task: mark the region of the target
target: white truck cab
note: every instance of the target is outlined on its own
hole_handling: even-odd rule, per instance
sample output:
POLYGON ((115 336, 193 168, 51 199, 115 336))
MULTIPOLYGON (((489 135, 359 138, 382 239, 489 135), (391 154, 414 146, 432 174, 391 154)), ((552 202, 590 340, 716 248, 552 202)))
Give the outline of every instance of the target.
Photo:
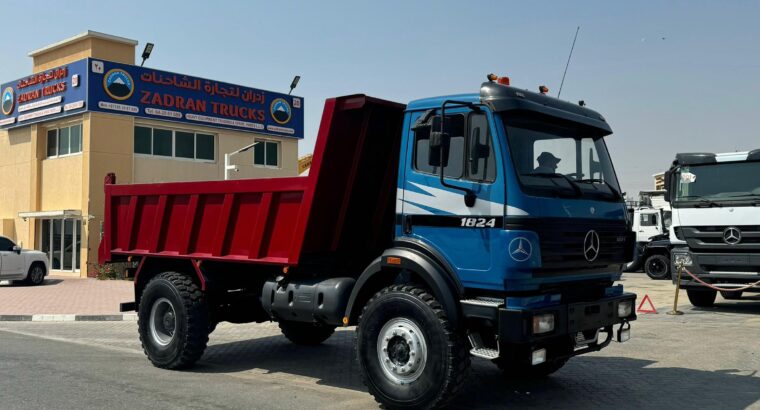
MULTIPOLYGON (((679 153, 665 177, 669 200, 673 211, 673 222, 670 229, 671 253, 674 268, 681 263, 693 274, 705 282, 725 290, 720 292, 725 299, 739 299, 744 292, 760 292, 760 285, 746 287, 760 282, 760 176, 760 150, 720 154, 702 153, 679 153)), ((696 306, 712 306, 718 292, 695 281, 688 275, 684 275, 680 286, 686 289, 691 303, 696 306)))
POLYGON ((24 281, 26 284, 37 285, 44 283, 44 277, 48 274, 49 270, 48 258, 43 252, 32 250, 24 250, 7 237, 0 236, 0 280, 24 281))

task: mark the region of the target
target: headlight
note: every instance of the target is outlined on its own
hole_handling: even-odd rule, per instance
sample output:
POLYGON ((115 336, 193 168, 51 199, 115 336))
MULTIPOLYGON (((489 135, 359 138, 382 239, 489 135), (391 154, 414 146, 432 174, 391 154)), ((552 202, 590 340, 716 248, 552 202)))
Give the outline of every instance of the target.
POLYGON ((554 330, 555 323, 554 314, 548 313, 550 314, 545 314, 537 315, 533 317, 533 334, 541 334, 550 332, 554 330))
POLYGON ((632 311, 632 301, 628 300, 629 301, 623 301, 618 304, 618 317, 623 318, 625 318, 631 315, 632 311))
POLYGON ((678 266, 688 266, 692 265, 693 262, 690 254, 688 253, 673 253, 673 260, 675 265, 678 266))

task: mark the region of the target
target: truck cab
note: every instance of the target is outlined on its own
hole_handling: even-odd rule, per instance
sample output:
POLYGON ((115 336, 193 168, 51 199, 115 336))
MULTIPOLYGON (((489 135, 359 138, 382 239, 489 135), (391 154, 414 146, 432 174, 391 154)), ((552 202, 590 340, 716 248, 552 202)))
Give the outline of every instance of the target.
MULTIPOLYGON (((722 289, 721 294, 726 299, 740 299, 744 293, 760 292, 760 216, 760 180, 757 176, 760 172, 760 149, 749 151, 718 154, 706 153, 682 153, 677 155, 666 175, 667 196, 673 211, 673 222, 670 229, 673 269, 681 266, 705 283, 722 289)), ((713 305, 718 292, 700 283, 690 275, 682 275, 681 287, 687 290, 688 298, 694 306, 704 307, 713 305)))
POLYGON ((435 255, 446 255, 441 259, 454 273, 465 294, 461 309, 474 327, 469 332, 474 355, 516 363, 536 363, 530 354, 548 354, 547 361, 555 364, 574 354, 579 346, 563 342, 569 332, 573 340, 586 341, 585 346, 600 346, 599 331, 608 331, 607 344, 613 335, 610 327, 585 328, 570 317, 594 310, 592 322, 608 314, 616 324, 636 318, 628 307, 618 317, 618 302, 632 303, 633 295, 622 293, 622 287, 612 285, 620 276, 623 264, 631 259, 635 240, 626 217, 626 208, 604 140, 612 131, 600 114, 582 106, 495 82, 483 83, 479 94, 449 96, 413 101, 408 105, 405 117, 397 197, 397 242, 411 242, 435 255), (502 328, 508 323, 519 323, 529 317, 538 317, 543 312, 556 314, 552 330, 543 332, 531 325, 525 332, 502 328), (590 309, 572 304, 590 301, 590 309), (507 359, 502 351, 514 355, 507 359))

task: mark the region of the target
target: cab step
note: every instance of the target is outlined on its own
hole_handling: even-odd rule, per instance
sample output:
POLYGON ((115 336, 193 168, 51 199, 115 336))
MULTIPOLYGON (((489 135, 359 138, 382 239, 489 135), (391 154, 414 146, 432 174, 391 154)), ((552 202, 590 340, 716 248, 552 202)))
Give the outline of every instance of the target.
POLYGON ((499 350, 487 347, 484 346, 482 339, 479 333, 473 332, 468 334, 468 338, 471 344, 470 354, 476 357, 492 360, 499 358, 500 354, 499 350))

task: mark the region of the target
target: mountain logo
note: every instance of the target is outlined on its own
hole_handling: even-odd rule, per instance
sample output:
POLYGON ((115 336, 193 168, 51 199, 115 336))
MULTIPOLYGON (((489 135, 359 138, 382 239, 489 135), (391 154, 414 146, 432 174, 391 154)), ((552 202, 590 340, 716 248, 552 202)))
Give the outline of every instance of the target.
POLYGON ((292 112, 291 106, 285 99, 281 98, 277 98, 271 103, 270 108, 270 112, 272 117, 277 123, 281 124, 285 124, 289 122, 291 118, 292 112))
POLYGON ((120 101, 125 100, 131 97, 134 91, 134 82, 129 73, 122 69, 112 69, 105 74, 103 82, 104 89, 109 96, 114 99, 120 101))
POLYGON ((14 91, 12 87, 8 87, 3 90, 2 95, 2 113, 5 115, 11 115, 15 107, 15 98, 14 91))

